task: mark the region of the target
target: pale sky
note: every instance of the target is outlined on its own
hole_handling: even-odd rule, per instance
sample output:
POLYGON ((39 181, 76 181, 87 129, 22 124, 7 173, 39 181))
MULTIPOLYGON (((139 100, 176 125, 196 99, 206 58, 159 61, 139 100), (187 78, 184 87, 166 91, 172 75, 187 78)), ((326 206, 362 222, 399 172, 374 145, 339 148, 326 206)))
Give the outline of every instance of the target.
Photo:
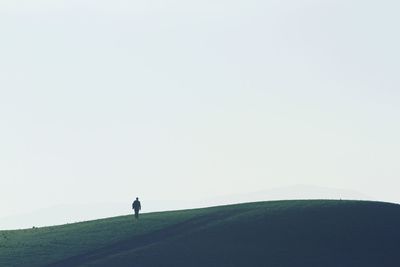
POLYGON ((398 32, 400 3, 396 1, 250 0, 243 1, 221 0, 199 1, 177 0, 71 0, 1 0, 0 8, 0 217, 66 204, 130 202, 137 195, 145 199, 182 200, 189 201, 300 184, 355 190, 385 201, 400 202, 399 188, 400 166, 400 38, 398 32))

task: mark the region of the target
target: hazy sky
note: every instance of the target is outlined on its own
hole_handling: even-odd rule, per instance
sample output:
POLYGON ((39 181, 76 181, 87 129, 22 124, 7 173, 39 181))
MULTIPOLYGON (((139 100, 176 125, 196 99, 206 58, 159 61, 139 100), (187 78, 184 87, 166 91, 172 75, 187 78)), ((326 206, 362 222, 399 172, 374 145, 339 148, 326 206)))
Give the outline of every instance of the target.
POLYGON ((249 0, 243 1, 221 0, 199 1, 177 0, 68 0, 1 0, 0 9, 0 214, 4 216, 60 204, 111 202, 129 202, 137 195, 147 199, 194 199, 254 191, 296 184, 307 184, 356 190, 383 200, 399 202, 400 152, 400 38, 398 33, 400 22, 398 1, 249 0))

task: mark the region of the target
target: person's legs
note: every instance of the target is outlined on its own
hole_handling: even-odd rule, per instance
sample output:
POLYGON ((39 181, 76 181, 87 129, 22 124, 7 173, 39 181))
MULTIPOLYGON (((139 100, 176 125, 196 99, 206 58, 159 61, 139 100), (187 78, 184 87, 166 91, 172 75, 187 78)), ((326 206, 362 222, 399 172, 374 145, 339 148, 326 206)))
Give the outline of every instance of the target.
POLYGON ((139 217, 139 211, 137 210, 135 210, 135 218, 138 219, 139 217))

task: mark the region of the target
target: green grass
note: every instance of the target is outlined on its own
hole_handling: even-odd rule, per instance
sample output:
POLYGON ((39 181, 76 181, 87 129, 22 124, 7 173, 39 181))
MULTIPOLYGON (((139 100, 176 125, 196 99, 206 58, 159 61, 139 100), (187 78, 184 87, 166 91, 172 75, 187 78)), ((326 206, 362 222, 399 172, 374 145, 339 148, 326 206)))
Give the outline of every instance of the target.
POLYGON ((310 267, 314 266, 333 267, 360 266, 364 267, 377 266, 382 267, 391 266, 396 267, 400 265, 400 206, 388 203, 360 201, 305 200, 301 201, 282 201, 260 202, 200 209, 143 214, 137 222, 131 215, 66 225, 33 229, 9 231, 0 231, 0 266, 139 266, 143 267, 158 266, 233 266, 310 267))

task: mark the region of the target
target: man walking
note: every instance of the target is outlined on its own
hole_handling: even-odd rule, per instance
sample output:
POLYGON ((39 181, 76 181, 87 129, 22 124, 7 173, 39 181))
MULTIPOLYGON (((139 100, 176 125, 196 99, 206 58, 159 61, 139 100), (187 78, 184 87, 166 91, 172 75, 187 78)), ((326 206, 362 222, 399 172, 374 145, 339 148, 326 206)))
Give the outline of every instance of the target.
POLYGON ((138 196, 135 201, 132 204, 132 209, 134 210, 135 214, 135 218, 138 219, 139 217, 139 212, 141 209, 141 204, 138 198, 138 196))

